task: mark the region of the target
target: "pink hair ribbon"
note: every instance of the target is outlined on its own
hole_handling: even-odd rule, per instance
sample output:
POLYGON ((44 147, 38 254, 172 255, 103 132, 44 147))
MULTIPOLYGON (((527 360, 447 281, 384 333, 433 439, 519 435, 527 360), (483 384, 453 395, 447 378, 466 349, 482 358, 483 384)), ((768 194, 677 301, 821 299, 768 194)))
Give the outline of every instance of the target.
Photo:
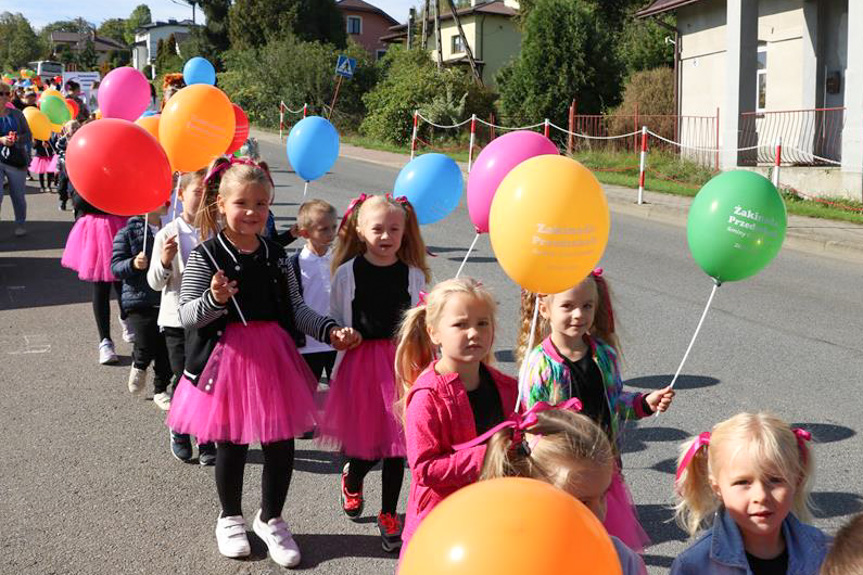
POLYGON ((791 430, 796 436, 798 445, 804 465, 806 464, 808 457, 808 452, 806 443, 812 441, 812 436, 809 431, 801 428, 795 428, 791 430))
POLYGON ((420 291, 418 297, 418 302, 416 306, 414 307, 420 307, 425 306, 427 302, 428 292, 422 291, 420 291))
POLYGON ((251 160, 243 158, 231 157, 229 161, 221 163, 208 172, 204 180, 204 186, 208 185, 216 176, 236 165, 240 164, 260 168, 265 172, 271 184, 274 185, 268 170, 264 169, 261 165, 251 160))
POLYGON ((577 398, 572 398, 558 405, 552 405, 545 402, 539 402, 523 414, 514 412, 504 421, 493 427, 481 435, 467 442, 452 446, 455 451, 471 448, 484 443, 500 430, 509 428, 513 429, 513 444, 518 446, 522 441, 524 432, 537 424, 538 420, 537 413, 553 409, 567 409, 581 412, 582 402, 577 398))
POLYGON ((708 448, 710 441, 710 432, 702 432, 695 440, 685 454, 678 467, 676 473, 675 484, 679 481, 683 472, 688 466, 699 451, 703 448, 708 448))
POLYGON ((350 201, 348 207, 343 215, 342 220, 339 227, 339 232, 342 228, 350 216, 357 207, 365 201, 371 197, 365 193, 361 193, 360 195, 350 201))

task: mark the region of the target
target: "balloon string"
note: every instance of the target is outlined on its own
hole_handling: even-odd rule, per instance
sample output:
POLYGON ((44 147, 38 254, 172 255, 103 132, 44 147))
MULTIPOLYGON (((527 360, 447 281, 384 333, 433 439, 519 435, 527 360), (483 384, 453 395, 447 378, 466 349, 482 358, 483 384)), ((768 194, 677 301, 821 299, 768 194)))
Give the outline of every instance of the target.
POLYGON ((304 185, 303 197, 305 198, 306 197, 309 184, 309 183, 307 180, 304 185))
POLYGON ((519 370, 518 387, 518 395, 515 408, 515 411, 518 412, 520 406, 523 393, 527 391, 525 388, 527 376, 526 370, 528 363, 527 359, 534 346, 536 325, 538 320, 539 298, 539 294, 537 294, 535 300, 527 348, 519 370))
MULTIPOLYGON (((244 326, 249 326, 233 294, 230 298, 234 305, 237 311, 244 326)), ((207 248, 205 244, 201 243, 200 245, 205 253, 209 258, 212 263, 217 270, 221 269, 214 257, 207 248)))
POLYGON ((468 250, 455 276, 455 279, 458 279, 466 264, 480 236, 479 233, 477 233, 468 250))
POLYGON ((176 213, 177 201, 180 184, 180 180, 181 180, 179 172, 177 172, 177 183, 174 190, 173 197, 171 201, 172 207, 172 217, 171 215, 172 222, 176 217, 176 213))
POLYGON ((143 253, 146 258, 147 244, 147 233, 149 228, 148 215, 146 212, 143 216, 144 220, 144 228, 143 249, 143 253))

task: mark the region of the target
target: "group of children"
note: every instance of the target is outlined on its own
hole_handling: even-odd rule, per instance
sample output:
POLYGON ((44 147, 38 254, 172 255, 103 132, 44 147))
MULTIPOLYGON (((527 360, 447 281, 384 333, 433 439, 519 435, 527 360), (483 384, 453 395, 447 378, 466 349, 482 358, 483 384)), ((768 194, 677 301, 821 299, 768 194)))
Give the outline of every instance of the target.
MULTIPOLYGON (((491 366, 496 328, 494 296, 480 282, 470 279, 444 280, 425 293, 431 275, 413 206, 403 198, 363 195, 352 201, 340 224, 334 207, 317 199, 301 205, 297 228, 306 245, 290 258, 282 244, 264 236, 274 189, 266 164, 221 158, 206 170, 183 175, 178 186, 183 213, 157 231, 160 213, 125 221, 86 208, 71 232, 63 262, 94 284, 94 310, 103 346, 110 338, 106 307, 112 282, 120 281, 122 309, 136 339, 129 390, 142 391, 148 363, 155 362, 155 402, 168 411, 173 446, 182 444, 191 459, 190 436, 198 438, 202 460, 214 461, 216 489, 221 509, 214 532, 220 554, 237 559, 251 552, 242 505, 244 467, 250 443, 260 443, 264 458, 261 501, 251 525, 278 565, 298 566, 301 553, 282 514, 293 472, 295 439, 314 430, 321 442, 337 446, 345 458, 338 491, 341 510, 352 521, 363 516, 365 476, 381 462, 382 500, 376 522, 385 551, 405 551, 423 518, 448 495, 473 482, 504 476, 528 477, 553 484, 583 502, 608 528, 625 574, 646 573, 640 553, 648 542, 623 479, 620 440, 625 422, 669 409, 675 393, 668 387, 645 395, 623 391, 611 291, 601 269, 562 294, 523 294, 522 314, 527 319, 539 305, 539 345, 521 348, 525 363, 522 384, 491 366), (397 508, 406 462, 412 472, 404 527, 397 508), (322 414, 316 407, 314 395, 323 372, 333 373, 322 414), (515 417, 520 425, 499 425, 515 417)), ((706 534, 676 559, 671 573, 817 573, 831 542, 821 531, 805 524, 813 459, 806 432, 764 413, 742 414, 718 424, 683 447, 675 489, 679 521, 692 535, 707 527, 706 534)), ((524 326, 519 341, 531 340, 524 326)))

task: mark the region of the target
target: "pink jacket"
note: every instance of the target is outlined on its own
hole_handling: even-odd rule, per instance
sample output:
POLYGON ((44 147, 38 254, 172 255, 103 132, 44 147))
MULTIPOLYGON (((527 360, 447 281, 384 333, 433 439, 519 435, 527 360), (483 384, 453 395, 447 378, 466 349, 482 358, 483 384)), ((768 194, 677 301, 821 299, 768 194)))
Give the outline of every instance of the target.
MULTIPOLYGON (((407 543, 424 517, 442 500, 459 489, 478 480, 486 449, 484 444, 456 452, 451 447, 477 437, 473 414, 465 388, 456 374, 437 375, 433 362, 419 377, 409 391, 406 400, 406 416, 405 431, 408 461, 412 476, 406 518, 402 536, 403 541, 407 543)), ((517 380, 487 366, 500 395, 504 415, 508 416, 514 410, 517 396, 517 380)))

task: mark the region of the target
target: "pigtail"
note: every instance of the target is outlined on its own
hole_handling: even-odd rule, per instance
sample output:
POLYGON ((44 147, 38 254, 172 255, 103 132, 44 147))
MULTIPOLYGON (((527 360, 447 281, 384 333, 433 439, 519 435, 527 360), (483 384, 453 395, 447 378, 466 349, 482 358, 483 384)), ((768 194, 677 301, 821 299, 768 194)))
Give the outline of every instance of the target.
POLYGON ((217 202, 221 180, 230 161, 223 157, 218 157, 213 162, 207 172, 204 182, 204 191, 198 211, 195 218, 195 225, 198 229, 201 238, 210 238, 218 234, 221 228, 217 202))
POLYGON ((695 535, 701 528, 704 521, 712 515, 719 507, 719 502, 712 489, 709 478, 708 455, 708 448, 701 436, 692 439, 682 444, 680 448, 681 453, 678 459, 678 474, 675 485, 678 501, 675 507, 675 518, 678 524, 691 536, 695 535))
POLYGON ((427 252, 426 246, 422 237, 416 214, 412 205, 407 199, 399 198, 396 202, 404 208, 406 214, 405 223, 405 228, 402 240, 402 244, 397 254, 398 258, 409 266, 418 268, 423 271, 427 283, 432 282, 431 272, 426 260, 427 252))
POLYGON ((274 181, 272 177, 271 172, 269 165, 266 161, 257 162, 257 166, 263 171, 269 184, 270 192, 270 204, 272 204, 275 198, 275 186, 274 181))
POLYGON ((612 292, 607 279, 602 270, 596 270, 590 274, 597 288, 598 298, 596 312, 594 318, 594 324, 591 330, 591 334, 603 341, 606 344, 613 348, 620 359, 622 353, 619 339, 617 335, 616 322, 616 317, 614 313, 612 301, 612 292))
MULTIPOLYGON (((530 331, 537 298, 535 293, 521 289, 521 300, 519 330, 517 336, 515 354, 516 362, 520 364, 529 354, 531 350, 527 348, 530 341, 530 331)), ((536 333, 533 340, 535 345, 543 341, 551 332, 550 326, 547 320, 538 314, 537 319, 536 333)))
POLYGON ((426 328, 427 309, 424 304, 406 311, 399 330, 395 361, 397 398, 396 412, 404 414, 405 400, 408 392, 421 373, 431 362, 435 356, 435 350, 426 328))
POLYGON ((365 195, 361 195, 358 199, 352 200, 347 211, 343 217, 339 229, 336 244, 333 253, 331 268, 331 273, 334 274, 341 265, 355 257, 359 256, 365 252, 365 247, 359 236, 357 229, 360 209, 362 205, 367 199, 365 195))
POLYGON ((520 449, 514 445, 513 429, 502 429, 496 433, 489 439, 479 479, 483 480, 507 477, 531 477, 529 459, 530 455, 528 450, 520 449))

